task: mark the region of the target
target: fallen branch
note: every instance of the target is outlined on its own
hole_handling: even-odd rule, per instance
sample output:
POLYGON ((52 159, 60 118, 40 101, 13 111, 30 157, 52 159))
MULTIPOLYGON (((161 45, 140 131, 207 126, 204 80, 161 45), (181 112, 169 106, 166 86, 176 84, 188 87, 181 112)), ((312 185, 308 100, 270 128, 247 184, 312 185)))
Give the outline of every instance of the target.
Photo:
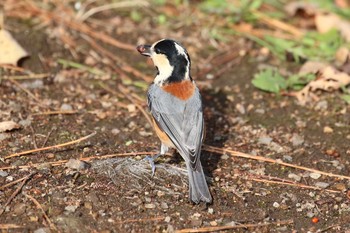
POLYGON ((19 228, 23 228, 24 227, 14 224, 0 224, 0 229, 3 230, 15 229, 19 228))
POLYGON ((78 143, 87 139, 97 134, 95 132, 91 134, 73 141, 67 142, 65 143, 52 146, 45 147, 31 150, 21 152, 12 154, 4 157, 4 159, 8 159, 14 157, 18 157, 24 155, 31 154, 37 152, 53 149, 55 149, 66 146, 78 143))
POLYGON ((196 229, 190 228, 178 230, 174 231, 177 233, 181 233, 208 232, 220 231, 233 229, 250 228, 262 227, 272 225, 290 225, 294 223, 294 221, 292 220, 282 220, 284 221, 270 222, 266 223, 250 224, 244 224, 232 226, 228 225, 229 226, 223 226, 205 227, 196 229))

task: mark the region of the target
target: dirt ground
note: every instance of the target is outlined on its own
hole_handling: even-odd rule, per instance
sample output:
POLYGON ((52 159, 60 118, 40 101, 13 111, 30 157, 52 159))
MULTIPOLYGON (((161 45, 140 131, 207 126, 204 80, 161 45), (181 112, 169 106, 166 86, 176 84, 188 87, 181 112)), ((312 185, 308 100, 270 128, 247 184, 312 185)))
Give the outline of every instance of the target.
MULTIPOLYGON (((19 64, 27 71, 50 74, 48 78, 12 81, 0 78, 0 121, 15 121, 22 127, 0 134, 0 225, 3 232, 196 232, 192 230, 234 232, 350 232, 350 179, 330 176, 335 174, 350 176, 349 164, 350 160, 350 107, 338 97, 339 93, 318 93, 321 99, 306 106, 299 106, 293 97, 269 94, 258 90, 251 85, 252 76, 260 66, 272 63, 288 67, 292 65, 276 61, 247 39, 236 36, 216 47, 206 38, 191 36, 196 31, 190 26, 185 25, 171 31, 163 26, 156 26, 150 21, 136 23, 125 16, 100 15, 94 23, 97 31, 103 21, 111 26, 104 28, 111 36, 132 46, 145 42, 150 43, 167 36, 180 41, 187 47, 192 59, 192 75, 200 87, 204 102, 207 133, 202 155, 202 160, 214 202, 210 205, 189 203, 187 177, 183 160, 175 152, 157 160, 157 169, 153 178, 148 163, 143 160, 146 155, 157 153, 160 144, 139 107, 146 110, 145 100, 147 84, 137 75, 119 72, 128 66, 150 77, 156 72, 150 61, 138 54, 136 50, 117 48, 105 43, 97 43, 119 59, 120 64, 100 53, 74 31, 54 23, 41 27, 36 23, 9 17, 7 27, 30 55, 19 64), (212 147, 223 148, 272 159, 276 163, 234 156, 229 153, 213 153, 212 147), (3 159, 14 153, 70 142, 88 135, 91 137, 70 145, 3 159), (73 61, 103 71, 103 75, 94 70, 68 65, 63 61, 73 61), (323 171, 328 174, 322 175, 314 171, 282 166, 281 162, 323 171), (23 177, 27 178, 13 185, 4 186, 23 177), (93 156, 97 159, 79 160, 93 156), (76 159, 67 164, 68 159, 76 159)), ((14 75, 17 71, 1 67, 2 75, 14 75)))

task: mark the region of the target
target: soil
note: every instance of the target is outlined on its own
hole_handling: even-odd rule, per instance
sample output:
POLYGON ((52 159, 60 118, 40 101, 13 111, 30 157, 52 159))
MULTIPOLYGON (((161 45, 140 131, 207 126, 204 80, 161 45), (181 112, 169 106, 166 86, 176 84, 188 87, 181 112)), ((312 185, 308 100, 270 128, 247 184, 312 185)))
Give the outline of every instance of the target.
MULTIPOLYGON (((20 85, 36 96, 35 100, 10 80, 0 80, 0 121, 11 120, 20 124, 20 129, 0 133, 0 158, 19 152, 68 142, 96 132, 94 136, 75 144, 7 159, 0 159, 0 186, 32 174, 25 182, 0 189, 0 225, 4 232, 55 232, 55 228, 60 232, 172 232, 183 229, 205 229, 205 227, 234 226, 238 228, 225 231, 244 232, 344 232, 350 229, 350 181, 267 162, 208 152, 205 148, 213 146, 265 157, 334 174, 349 176, 350 108, 339 97, 339 93, 318 93, 320 100, 305 106, 298 105, 293 97, 274 95, 257 90, 250 84, 254 74, 261 64, 275 61, 268 56, 259 55, 259 49, 250 42, 241 38, 229 44, 231 54, 245 49, 246 55, 238 56, 236 62, 226 67, 214 80, 205 75, 196 76, 213 50, 202 45, 200 52, 188 39, 182 42, 188 43, 193 65, 192 74, 200 86, 204 104, 207 132, 202 160, 214 202, 208 206, 203 203, 196 205, 189 202, 187 178, 183 159, 175 152, 158 159, 156 172, 153 178, 148 162, 144 160, 145 156, 159 150, 160 145, 147 120, 139 110, 137 105, 119 91, 118 85, 123 85, 127 90, 129 96, 137 95, 144 100, 146 96, 146 86, 124 80, 110 69, 111 75, 99 76, 85 70, 67 67, 57 63, 59 58, 75 61, 99 69, 104 69, 100 61, 103 57, 94 55, 92 49, 80 45, 75 49, 65 47, 62 41, 49 37, 47 31, 35 28, 25 22, 13 20, 8 22, 17 40, 32 55, 20 63, 22 67, 35 73, 51 73, 50 78, 19 81, 20 85), (123 156, 79 162, 80 158, 130 153, 123 156), (66 164, 55 166, 51 162, 71 159, 79 165, 66 164), (44 114, 55 110, 74 110, 74 114, 44 114), (14 169, 1 169, 10 166, 14 169), (22 165, 33 165, 26 168, 22 165), (38 206, 30 197, 37 201, 38 206), (15 194, 9 203, 5 204, 15 194)), ((152 76, 155 71, 151 64, 135 51, 112 48, 113 53, 139 71, 152 76)), ((163 36, 156 34, 143 35, 142 26, 133 25, 133 31, 122 32, 118 39, 136 45, 143 40, 152 43, 163 36)), ((11 70, 2 68, 2 74, 13 75, 11 70)), ((182 35, 169 34, 180 41, 182 35)), ((131 23, 122 17, 122 22, 131 23)), ((281 62, 280 66, 290 66, 281 62)), ((134 82, 138 77, 130 77, 134 82)))

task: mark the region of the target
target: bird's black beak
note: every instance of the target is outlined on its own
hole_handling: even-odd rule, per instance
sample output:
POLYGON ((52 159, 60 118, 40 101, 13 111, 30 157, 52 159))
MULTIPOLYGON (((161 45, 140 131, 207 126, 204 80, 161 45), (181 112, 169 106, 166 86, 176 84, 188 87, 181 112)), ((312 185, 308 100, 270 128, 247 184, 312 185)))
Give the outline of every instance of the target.
POLYGON ((151 56, 151 52, 150 50, 151 46, 149 45, 141 45, 137 46, 137 49, 140 54, 146 56, 151 56))

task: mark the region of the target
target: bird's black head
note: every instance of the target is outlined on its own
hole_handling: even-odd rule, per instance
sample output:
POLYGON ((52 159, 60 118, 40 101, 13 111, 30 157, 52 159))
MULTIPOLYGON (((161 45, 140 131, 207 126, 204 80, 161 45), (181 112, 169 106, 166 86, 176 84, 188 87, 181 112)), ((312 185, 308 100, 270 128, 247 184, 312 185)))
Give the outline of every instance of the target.
POLYGON ((154 43, 153 45, 141 45, 136 48, 143 55, 151 57, 158 70, 158 74, 155 79, 155 82, 158 82, 159 84, 169 82, 176 82, 181 81, 187 79, 191 79, 190 74, 190 58, 185 48, 179 43, 173 40, 169 39, 164 39, 154 43))

